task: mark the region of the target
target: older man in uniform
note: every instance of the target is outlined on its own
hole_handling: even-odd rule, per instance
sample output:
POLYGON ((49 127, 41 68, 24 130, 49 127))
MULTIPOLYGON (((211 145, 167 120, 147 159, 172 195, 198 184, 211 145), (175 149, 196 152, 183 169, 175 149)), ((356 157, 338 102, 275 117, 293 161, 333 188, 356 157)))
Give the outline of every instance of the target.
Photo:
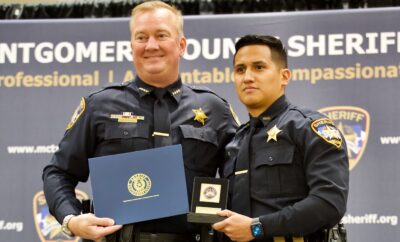
POLYGON ((234 75, 236 90, 240 100, 246 107, 250 116, 250 121, 239 128, 237 134, 227 147, 228 158, 222 174, 231 180, 230 201, 230 210, 223 210, 219 215, 229 217, 223 221, 215 224, 212 228, 223 232, 232 241, 249 241, 255 239, 259 241, 292 242, 326 242, 324 229, 330 228, 339 222, 346 210, 349 182, 348 160, 345 142, 342 135, 331 120, 317 112, 298 107, 290 103, 284 94, 285 88, 288 85, 291 73, 287 66, 287 55, 281 41, 271 36, 248 35, 241 38, 236 44, 236 53, 234 59, 234 75))
POLYGON ((214 177, 223 160, 224 147, 234 134, 237 125, 227 102, 206 88, 192 87, 182 84, 179 74, 179 62, 186 48, 186 40, 183 34, 183 22, 181 12, 174 7, 159 1, 150 1, 139 5, 133 9, 130 28, 134 64, 137 74, 134 81, 104 88, 82 99, 59 145, 59 149, 54 155, 49 165, 44 168, 43 177, 45 194, 50 211, 62 225, 63 231, 69 235, 98 241, 111 234, 114 241, 162 241, 166 242, 185 241, 196 241, 196 236, 200 231, 197 226, 188 224, 184 215, 137 223, 133 233, 131 229, 123 230, 118 236, 115 232, 121 229, 121 225, 115 225, 111 218, 99 218, 92 214, 81 214, 81 204, 75 197, 74 189, 79 182, 86 182, 89 176, 88 158, 146 149, 175 144, 182 144, 188 192, 190 198, 194 176, 205 176, 214 177))

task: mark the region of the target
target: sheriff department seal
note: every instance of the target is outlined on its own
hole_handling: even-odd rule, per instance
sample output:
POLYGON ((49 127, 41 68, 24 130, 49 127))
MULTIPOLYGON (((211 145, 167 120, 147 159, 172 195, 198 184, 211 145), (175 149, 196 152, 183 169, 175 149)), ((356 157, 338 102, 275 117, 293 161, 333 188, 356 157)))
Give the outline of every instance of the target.
POLYGON ((342 140, 341 135, 339 131, 336 127, 334 123, 334 122, 327 118, 321 118, 312 122, 311 127, 314 132, 324 140, 329 143, 335 145, 337 148, 341 148, 342 144, 342 140))
POLYGON ((217 195, 217 191, 214 187, 210 186, 206 188, 205 188, 203 192, 203 194, 207 199, 211 199, 215 197, 217 195))
POLYGON ((151 179, 146 174, 142 173, 138 173, 133 175, 132 175, 128 181, 127 188, 128 186, 128 190, 132 195, 137 196, 141 196, 145 195, 150 191, 151 187, 151 179))
POLYGON ((360 161, 367 146, 368 138, 370 131, 370 127, 371 119, 370 115, 368 111, 360 107, 354 106, 331 106, 320 109, 319 111, 324 114, 337 124, 337 128, 340 130, 343 135, 346 142, 347 148, 347 152, 349 159, 349 170, 353 169, 358 163, 360 161))
MULTIPOLYGON (((80 241, 80 237, 70 237, 63 233, 61 229, 61 225, 57 221, 55 217, 50 214, 48 206, 44 195, 44 191, 39 191, 34 195, 33 202, 33 214, 34 222, 36 230, 41 242, 76 242, 80 241)), ((75 189, 76 198, 79 200, 88 199, 89 197, 85 192, 75 189)), ((1 220, 0 223, 1 226, 1 220)))

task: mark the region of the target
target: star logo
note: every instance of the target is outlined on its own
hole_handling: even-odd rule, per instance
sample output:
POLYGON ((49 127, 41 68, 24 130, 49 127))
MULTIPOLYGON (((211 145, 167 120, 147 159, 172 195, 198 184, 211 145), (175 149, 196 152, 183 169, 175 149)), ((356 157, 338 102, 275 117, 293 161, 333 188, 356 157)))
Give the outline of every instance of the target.
POLYGON ((267 136, 268 134, 267 141, 268 143, 271 140, 277 141, 277 135, 281 132, 283 131, 281 130, 275 125, 274 127, 267 131, 267 136))
POLYGON ((331 128, 333 127, 327 126, 323 128, 322 132, 324 136, 329 138, 330 139, 336 138, 340 138, 340 134, 338 130, 336 129, 331 128))
POLYGON ((192 109, 193 113, 194 111, 195 116, 194 120, 200 122, 203 126, 206 118, 207 120, 207 117, 203 110, 200 108, 198 109, 192 109))
POLYGON ((342 144, 342 139, 341 135, 339 131, 336 127, 333 121, 328 118, 321 118, 312 122, 311 127, 314 132, 324 140, 329 143, 334 145, 338 148, 341 148, 342 144))

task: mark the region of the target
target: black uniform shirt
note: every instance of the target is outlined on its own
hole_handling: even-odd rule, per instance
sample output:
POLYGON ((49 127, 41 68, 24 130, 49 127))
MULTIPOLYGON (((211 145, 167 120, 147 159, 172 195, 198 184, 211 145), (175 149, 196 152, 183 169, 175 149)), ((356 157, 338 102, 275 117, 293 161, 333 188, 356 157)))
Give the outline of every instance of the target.
MULTIPOLYGON (((330 227, 337 223, 345 213, 348 191, 349 173, 347 152, 343 137, 329 119, 317 112, 299 108, 289 103, 283 95, 258 117, 262 122, 262 127, 257 129, 251 140, 250 151, 251 157, 249 170, 250 178, 251 217, 259 217, 264 227, 266 237, 281 236, 305 235, 316 231, 324 227, 330 227)), ((249 131, 249 124, 245 124, 238 129, 237 134, 227 147, 228 160, 224 168, 224 176, 230 178, 232 186, 230 190, 231 194, 234 188, 235 172, 235 165, 239 149, 243 140, 249 131)))
MULTIPOLYGON (((94 93, 83 99, 59 145, 59 149, 54 155, 49 165, 43 169, 44 189, 49 209, 60 223, 67 214, 80 214, 81 210, 79 202, 75 198, 74 189, 78 182, 86 182, 89 175, 88 158, 146 149, 154 147, 153 132, 153 106, 156 99, 152 92, 153 88, 137 78, 132 82, 108 87, 94 93), (117 118, 123 115, 137 118, 136 122, 119 122, 117 118)), ((172 144, 182 144, 184 163, 189 198, 190 200, 193 181, 194 176, 215 176, 218 167, 222 165, 225 146, 234 134, 237 124, 232 115, 229 104, 209 90, 205 88, 190 87, 182 84, 180 79, 167 88, 169 93, 167 99, 171 122, 172 144), (200 110, 206 115, 195 121, 196 116, 194 110, 200 110)), ((142 223, 141 230, 148 232, 168 232, 185 233, 190 229, 185 216, 177 216, 168 218, 142 223)))

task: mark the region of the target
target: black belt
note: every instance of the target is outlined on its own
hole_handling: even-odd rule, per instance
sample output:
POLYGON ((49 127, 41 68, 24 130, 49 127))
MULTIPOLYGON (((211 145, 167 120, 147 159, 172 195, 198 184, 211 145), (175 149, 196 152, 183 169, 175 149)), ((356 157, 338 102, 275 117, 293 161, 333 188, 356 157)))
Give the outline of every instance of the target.
POLYGON ((200 235, 189 235, 181 234, 161 233, 154 233, 140 232, 139 236, 139 241, 134 241, 137 242, 195 242, 200 240, 200 235))

